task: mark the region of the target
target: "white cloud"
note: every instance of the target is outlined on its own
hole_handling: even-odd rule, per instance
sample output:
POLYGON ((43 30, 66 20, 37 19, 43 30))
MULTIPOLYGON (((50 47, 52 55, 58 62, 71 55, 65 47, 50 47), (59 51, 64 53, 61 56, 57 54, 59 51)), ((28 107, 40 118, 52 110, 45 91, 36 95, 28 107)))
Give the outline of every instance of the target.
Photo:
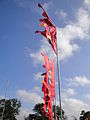
POLYGON ((70 116, 74 116, 79 119, 80 114, 82 110, 88 111, 90 109, 90 105, 86 103, 82 100, 74 98, 76 97, 76 91, 74 89, 70 88, 66 89, 64 89, 62 93, 62 108, 65 112, 65 115, 67 115, 69 120, 70 120, 74 119, 70 116))
POLYGON ((90 5, 90 0, 84 0, 84 4, 88 5, 89 7, 90 5))
POLYGON ((73 53, 79 49, 79 48, 80 47, 71 40, 81 35, 80 34, 84 35, 83 34, 82 31, 77 27, 69 25, 65 26, 67 27, 60 29, 61 28, 57 28, 57 40, 59 51, 60 51, 59 54, 61 60, 65 60, 71 56, 73 55, 73 53))
POLYGON ((74 89, 70 88, 66 89, 64 89, 62 95, 63 95, 63 99, 67 99, 65 98, 70 97, 76 95, 76 93, 74 89))
POLYGON ((20 109, 20 113, 21 114, 17 115, 17 120, 25 120, 24 117, 26 117, 31 113, 33 112, 26 108, 22 108, 20 109))
POLYGON ((63 108, 65 111, 66 115, 70 116, 68 117, 72 116, 76 116, 78 118, 80 116, 81 110, 83 110, 88 111, 90 108, 90 106, 82 101, 78 99, 72 98, 66 98, 63 102, 63 108))
MULTIPOLYGON (((63 60, 67 59, 68 58, 73 55, 73 52, 78 50, 79 48, 80 47, 71 40, 77 37, 81 37, 81 39, 83 38, 84 34, 81 29, 75 26, 67 25, 66 27, 61 29, 59 28, 57 28, 58 41, 57 41, 60 52, 60 59, 63 60)), ((55 58, 56 60, 56 57, 51 47, 48 43, 46 39, 44 39, 43 38, 42 43, 40 47, 39 51, 38 51, 34 53, 30 53, 30 56, 33 60, 34 58, 34 61, 35 65, 43 62, 42 58, 43 59, 41 55, 41 51, 45 54, 49 56, 50 57, 56 61, 55 58)))
POLYGON ((76 76, 75 78, 75 82, 78 84, 83 86, 86 85, 90 84, 90 80, 88 80, 85 76, 81 77, 76 76))
POLYGON ((58 10, 57 9, 56 14, 60 20, 63 19, 65 19, 67 17, 67 13, 62 10, 58 10))
POLYGON ((41 91, 40 88, 41 87, 35 86, 33 89, 34 92, 40 92, 41 91))
POLYGON ((0 96, 0 99, 5 99, 5 96, 0 96))
POLYGON ((47 2, 49 3, 45 3, 44 2, 43 7, 45 10, 46 11, 54 4, 51 2, 47 2))
POLYGON ((90 80, 87 80, 89 79, 84 76, 74 76, 76 77, 67 79, 69 83, 69 86, 73 86, 71 85, 76 86, 81 86, 90 85, 90 80))
POLYGON ((38 93, 33 92, 29 92, 25 90, 18 90, 17 93, 18 97, 19 97, 25 102, 30 103, 34 103, 34 104, 38 103, 42 103, 43 101, 41 97, 38 93))
MULTIPOLYGON (((37 86, 35 86, 31 91, 31 92, 24 90, 18 90, 17 93, 17 97, 23 101, 24 103, 28 104, 28 103, 33 106, 35 104, 44 102, 43 101, 43 100, 41 96, 40 94, 39 96, 40 88, 37 86)), ((31 109, 33 108, 30 109, 26 108, 22 108, 20 109, 20 113, 21 114, 17 115, 17 120, 24 120, 25 116, 26 117, 31 113, 32 115, 33 111, 31 109)))
POLYGON ((90 22, 89 18, 90 20, 89 12, 86 10, 82 8, 79 8, 77 15, 77 20, 78 20, 77 24, 82 30, 85 34, 87 34, 90 28, 90 22))
POLYGON ((21 7, 26 8, 27 6, 30 7, 30 1, 28 0, 14 0, 15 4, 16 3, 21 7))
POLYGON ((67 13, 63 11, 60 11, 60 13, 61 17, 65 19, 67 15, 67 13))
MULTIPOLYGON (((69 88, 65 89, 62 93, 62 108, 65 110, 65 114, 69 116, 69 120, 72 120, 72 117, 70 116, 76 116, 78 119, 79 120, 79 117, 82 110, 88 111, 90 109, 90 105, 85 102, 84 101, 80 99, 76 99, 75 97, 77 97, 77 94, 79 91, 78 92, 76 88, 75 90, 71 88, 69 88)), ((83 86, 81 87, 88 85, 90 85, 90 80, 89 80, 84 76, 80 77, 82 76, 76 76, 73 78, 68 79, 67 78, 68 82, 67 86, 72 87, 83 86)), ((84 96, 87 97, 89 99, 90 99, 90 95, 88 94, 84 96)))
POLYGON ((40 81, 41 81, 42 77, 41 76, 41 72, 37 72, 39 73, 34 74, 34 79, 40 81))

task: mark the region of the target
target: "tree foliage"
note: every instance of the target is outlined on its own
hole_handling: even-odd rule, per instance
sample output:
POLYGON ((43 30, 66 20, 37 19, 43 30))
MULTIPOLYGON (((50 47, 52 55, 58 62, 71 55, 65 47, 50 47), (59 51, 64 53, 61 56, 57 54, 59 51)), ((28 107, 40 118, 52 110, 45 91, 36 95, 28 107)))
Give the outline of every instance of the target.
POLYGON ((0 102, 0 118, 1 120, 4 106, 5 105, 5 109, 4 113, 3 120, 17 120, 16 117, 16 115, 19 115, 19 109, 21 106, 21 102, 18 100, 14 98, 12 99, 10 99, 5 101, 5 99, 1 99, 0 102), (5 103, 6 104, 4 104, 4 103, 5 103))
MULTIPOLYGON (((43 111, 43 103, 39 104, 41 103, 37 104, 36 104, 33 109, 34 113, 32 114, 28 114, 30 115, 26 118, 24 119, 27 120, 48 120, 48 117, 44 116, 43 111)), ((59 117, 61 117, 60 112, 60 107, 56 106, 57 107, 53 106, 53 111, 55 112, 56 110, 56 114, 54 115, 56 115, 58 120, 59 120, 59 117)), ((62 109, 63 119, 66 120, 65 116, 64 115, 64 111, 62 109)))
POLYGON ((80 118, 78 119, 83 120, 90 120, 90 111, 84 112, 86 111, 82 110, 80 116, 80 118))
POLYGON ((41 103, 39 103, 35 105, 33 109, 34 113, 35 114, 28 114, 30 115, 26 118, 24 119, 27 120, 48 120, 48 117, 44 116, 43 111, 43 103, 39 104, 41 103))

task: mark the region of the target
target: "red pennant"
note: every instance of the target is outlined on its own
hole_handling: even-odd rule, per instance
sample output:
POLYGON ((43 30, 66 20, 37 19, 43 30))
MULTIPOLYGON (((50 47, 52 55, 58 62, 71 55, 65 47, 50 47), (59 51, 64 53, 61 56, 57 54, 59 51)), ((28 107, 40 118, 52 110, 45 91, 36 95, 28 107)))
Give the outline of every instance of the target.
POLYGON ((41 20, 39 21, 44 23, 45 30, 43 31, 37 31, 34 33, 39 33, 45 37, 47 38, 53 49, 57 56, 57 49, 56 36, 56 28, 49 17, 44 9, 41 5, 42 4, 38 4, 38 8, 39 7, 43 9, 43 14, 42 14, 44 17, 44 19, 39 19, 41 20))
POLYGON ((48 58, 47 56, 42 53, 41 53, 43 57, 45 63, 44 68, 46 68, 46 72, 44 74, 44 79, 42 87, 42 92, 44 92, 45 93, 44 98, 45 96, 46 95, 48 94, 50 98, 51 96, 52 101, 55 97, 55 70, 54 61, 53 60, 48 58))

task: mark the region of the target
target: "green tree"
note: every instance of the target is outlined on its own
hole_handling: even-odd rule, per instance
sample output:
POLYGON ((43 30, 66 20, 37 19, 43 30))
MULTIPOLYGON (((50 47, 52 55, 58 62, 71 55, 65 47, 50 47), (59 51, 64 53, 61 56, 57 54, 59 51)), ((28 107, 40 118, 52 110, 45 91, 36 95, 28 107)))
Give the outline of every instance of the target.
POLYGON ((5 109, 4 113, 3 120, 17 120, 16 117, 16 115, 19 115, 19 109, 21 106, 21 102, 18 100, 14 98, 12 99, 10 99, 5 101, 5 99, 1 99, 0 102, 0 120, 2 117, 3 111, 4 105, 5 105, 5 109), (4 104, 4 103, 5 103, 5 104, 4 104))
POLYGON ((33 109, 34 113, 35 114, 28 114, 30 115, 26 118, 24 119, 27 120, 48 120, 48 118, 47 117, 43 115, 43 103, 39 104, 41 103, 37 104, 36 104, 33 109))
MULTIPOLYGON (((54 106, 56 105, 53 106, 54 116, 55 114, 58 120, 59 120, 60 117, 61 119, 61 110, 59 106, 54 106)), ((64 110, 62 110, 62 114, 63 120, 65 120, 66 119, 64 110)))
POLYGON ((82 110, 80 116, 80 118, 78 119, 83 120, 90 120, 90 111, 84 112, 86 111, 82 110))
MULTIPOLYGON (((37 104, 35 105, 33 110, 34 112, 34 114, 28 114, 30 115, 26 118, 24 119, 27 120, 48 120, 48 117, 44 116, 43 111, 43 103, 39 104, 37 104)), ((57 111, 56 112, 56 114, 54 115, 56 115, 58 120, 59 120, 60 114, 60 107, 56 106, 57 107, 53 106, 53 111, 57 111), (55 109, 56 109, 57 110, 55 110, 55 109)), ((63 119, 66 120, 66 117, 64 115, 64 111, 62 109, 63 119)))

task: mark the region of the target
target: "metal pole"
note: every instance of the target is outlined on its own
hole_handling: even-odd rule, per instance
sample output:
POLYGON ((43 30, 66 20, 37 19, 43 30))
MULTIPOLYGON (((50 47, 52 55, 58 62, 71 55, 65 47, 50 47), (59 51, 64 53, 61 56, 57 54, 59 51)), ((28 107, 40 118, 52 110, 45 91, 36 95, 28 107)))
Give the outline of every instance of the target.
POLYGON ((54 98, 55 102, 55 112, 54 110, 55 114, 55 120, 56 120, 56 116, 57 118, 56 113, 56 83, 55 86, 55 100, 54 98))
POLYGON ((61 119, 62 120, 62 112, 61 99, 61 87, 60 74, 60 69, 59 58, 59 54, 58 43, 57 46, 57 63, 58 75, 58 82, 59 94, 59 103, 60 107, 61 119))
POLYGON ((8 86, 8 79, 7 82, 5 93, 5 97, 3 110, 2 115, 2 119, 0 120, 3 120, 4 116, 5 106, 6 98, 8 86))

